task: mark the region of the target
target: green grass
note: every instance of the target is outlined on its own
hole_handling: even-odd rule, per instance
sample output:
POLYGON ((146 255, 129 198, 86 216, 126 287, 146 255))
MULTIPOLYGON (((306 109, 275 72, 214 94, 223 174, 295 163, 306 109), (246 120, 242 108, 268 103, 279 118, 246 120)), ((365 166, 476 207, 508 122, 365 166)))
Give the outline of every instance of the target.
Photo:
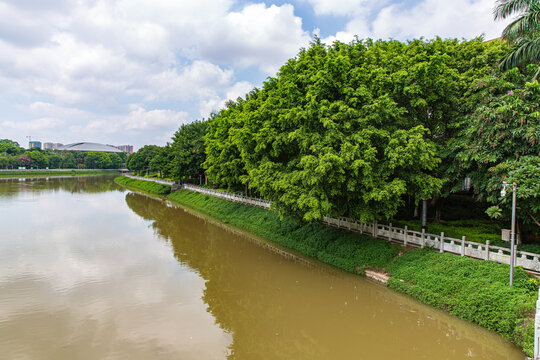
POLYGON ((169 194, 171 190, 171 186, 164 185, 149 181, 139 180, 122 176, 114 179, 117 184, 130 188, 141 190, 150 194, 165 195, 169 194))
MULTIPOLYGON (((491 244, 499 246, 502 242, 501 237, 501 224, 497 222, 489 220, 460 220, 458 221, 448 221, 437 223, 427 223, 427 232, 433 234, 439 234, 444 231, 445 236, 461 239, 464 234, 466 236, 466 240, 480 243, 484 243, 489 239, 491 244)), ((421 224, 420 220, 411 220, 407 221, 401 220, 392 221, 393 225, 401 227, 408 226, 409 230, 421 231, 421 224)))
POLYGON ((414 297, 427 304, 447 311, 452 314, 498 333, 510 341, 522 347, 528 355, 532 355, 534 338, 534 318, 538 281, 530 276, 521 268, 516 268, 514 274, 514 286, 508 287, 509 270, 506 265, 447 254, 441 254, 428 249, 408 252, 391 263, 387 269, 392 275, 387 286, 414 297))
POLYGON ((42 170, 16 171, 4 171, 0 170, 0 178, 7 177, 19 177, 23 176, 27 177, 31 177, 48 176, 46 177, 55 176, 62 176, 71 175, 75 176, 86 175, 92 175, 111 174, 117 172, 113 170, 63 170, 58 171, 42 170))
MULTIPOLYGON (((206 214, 224 222, 352 273, 363 274, 366 268, 385 270, 392 275, 387 286, 400 292, 410 295, 427 304, 444 310, 461 318, 497 332, 510 341, 522 347, 528 355, 532 355, 534 332, 534 314, 538 285, 538 281, 520 268, 516 268, 513 288, 508 286, 508 266, 500 264, 447 254, 442 254, 428 249, 407 251, 402 256, 398 256, 401 248, 385 241, 318 224, 305 224, 289 218, 281 219, 276 213, 259 208, 240 204, 183 189, 168 195, 168 199, 206 214)), ((139 181, 133 185, 143 185, 144 181, 139 181)))

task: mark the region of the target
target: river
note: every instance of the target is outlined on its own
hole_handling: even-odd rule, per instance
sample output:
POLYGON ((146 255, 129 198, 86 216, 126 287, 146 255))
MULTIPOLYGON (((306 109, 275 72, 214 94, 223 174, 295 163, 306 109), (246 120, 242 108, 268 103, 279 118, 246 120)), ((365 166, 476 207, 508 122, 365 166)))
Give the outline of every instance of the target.
POLYGON ((524 353, 495 334, 425 305, 370 281, 329 267, 314 261, 306 263, 282 256, 244 235, 229 231, 221 225, 163 201, 122 189, 108 176, 91 177, 22 179, 0 179, 0 359, 390 359, 524 359, 524 353))

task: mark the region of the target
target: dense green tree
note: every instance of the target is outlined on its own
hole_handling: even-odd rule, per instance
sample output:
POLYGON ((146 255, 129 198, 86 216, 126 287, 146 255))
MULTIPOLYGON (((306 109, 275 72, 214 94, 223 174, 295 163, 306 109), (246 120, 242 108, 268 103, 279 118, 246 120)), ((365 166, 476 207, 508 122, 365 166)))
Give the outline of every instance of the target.
POLYGON ((26 151, 24 154, 28 156, 32 159, 32 166, 37 168, 41 168, 42 169, 48 167, 49 163, 48 158, 39 150, 33 150, 31 151, 26 151))
POLYGON ((146 145, 140 149, 129 157, 127 164, 128 169, 140 172, 150 170, 150 161, 160 152, 160 147, 156 145, 146 145))
POLYGON ((149 168, 150 172, 158 172, 160 175, 160 177, 166 177, 170 176, 171 172, 172 165, 171 160, 172 156, 171 152, 171 148, 169 144, 165 146, 159 148, 159 149, 149 163, 149 168))
POLYGON ((77 167, 77 161, 75 153, 70 151, 63 151, 61 155, 62 159, 62 168, 67 169, 73 169, 77 167))
POLYGON ((439 166, 441 156, 446 168, 451 161, 443 150, 465 120, 465 93, 470 85, 490 71, 505 50, 500 42, 485 43, 480 39, 465 41, 435 39, 431 41, 417 40, 407 43, 395 41, 356 41, 348 45, 337 42, 328 48, 317 39, 308 50, 303 50, 281 68, 276 78, 267 79, 261 90, 254 90, 243 99, 231 103, 215 116, 206 139, 207 160, 205 166, 212 182, 233 187, 240 183, 246 184, 274 201, 276 207, 309 220, 317 219, 324 215, 353 216, 365 220, 375 217, 387 218, 394 215, 406 196, 411 196, 414 202, 439 195, 443 182, 452 183, 459 179, 447 175, 439 166))
POLYGON ((171 173, 174 178, 187 180, 188 179, 194 179, 198 182, 204 175, 203 163, 206 159, 204 135, 208 132, 208 121, 201 121, 195 121, 191 123, 181 125, 172 138, 172 143, 170 147, 171 159, 171 173))
POLYGON ((109 153, 108 155, 111 163, 110 168, 114 169, 118 169, 121 168, 123 162, 122 158, 119 154, 115 153, 109 153))
MULTIPOLYGON (((475 193, 493 203, 501 206, 504 213, 508 216, 512 199, 505 199, 501 204, 500 191, 504 180, 518 182, 518 217, 524 225, 536 226, 540 215, 538 205, 538 186, 534 184, 540 173, 537 159, 540 155, 540 86, 538 81, 528 82, 537 70, 538 65, 529 65, 527 74, 522 73, 516 68, 502 74, 498 73, 485 78, 477 84, 470 99, 472 111, 467 126, 452 145, 456 150, 457 166, 462 174, 471 177, 475 193)), ((490 215, 502 215, 496 208, 490 208, 490 215)), ((528 230, 533 233, 539 231, 529 227, 528 230)))
POLYGON ((21 148, 17 142, 7 139, 0 139, 0 153, 8 155, 18 155, 24 152, 24 149, 21 148))
POLYGON ((84 163, 86 168, 89 169, 95 169, 99 167, 100 160, 101 160, 100 154, 101 153, 92 151, 93 152, 88 152, 85 157, 84 163))
POLYGON ((62 164, 62 158, 60 155, 56 154, 53 153, 53 154, 48 155, 49 167, 52 169, 57 169, 61 168, 62 164))
MULTIPOLYGON (((240 151, 235 141, 235 134, 243 125, 239 118, 242 113, 243 99, 238 99, 236 102, 230 101, 226 104, 226 108, 214 115, 209 123, 208 133, 205 136, 205 147, 206 159, 203 165, 212 184, 230 189, 240 189, 243 187, 241 179, 246 178, 247 172, 245 165, 240 155, 240 151)), ((253 90, 247 97, 255 98, 257 90, 253 90)))
POLYGON ((110 169, 112 166, 112 162, 109 153, 101 152, 99 152, 98 155, 99 156, 97 161, 96 164, 97 168, 102 169, 110 169))

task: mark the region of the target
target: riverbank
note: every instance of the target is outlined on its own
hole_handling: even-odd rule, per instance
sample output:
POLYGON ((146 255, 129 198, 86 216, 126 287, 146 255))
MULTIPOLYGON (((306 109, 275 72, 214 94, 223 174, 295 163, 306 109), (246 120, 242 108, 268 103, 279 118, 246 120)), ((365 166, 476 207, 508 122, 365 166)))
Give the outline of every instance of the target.
POLYGON ((114 179, 115 182, 120 185, 129 188, 140 191, 141 190, 146 193, 150 194, 165 195, 169 194, 171 191, 171 187, 166 185, 159 184, 154 182, 138 180, 130 178, 123 176, 114 179))
POLYGON ((62 176, 71 175, 75 176, 88 175, 98 175, 120 173, 115 170, 12 170, 8 171, 4 170, 0 170, 0 178, 25 177, 43 177, 62 176))
MULTIPOLYGON (((513 288, 508 286, 508 266, 500 264, 447 254, 441 254, 428 249, 419 250, 405 249, 382 240, 318 224, 303 224, 287 218, 282 219, 274 212, 180 189, 166 197, 173 202, 189 207, 232 225, 350 272, 363 275, 366 269, 375 269, 392 274, 386 286, 409 295, 427 304, 444 310, 452 314, 496 332, 522 348, 529 355, 533 354, 534 318, 538 281, 520 268, 516 268, 513 288)), ((139 180, 130 179, 130 187, 152 193, 150 183, 139 180)), ((125 178, 115 179, 121 186, 125 178)))

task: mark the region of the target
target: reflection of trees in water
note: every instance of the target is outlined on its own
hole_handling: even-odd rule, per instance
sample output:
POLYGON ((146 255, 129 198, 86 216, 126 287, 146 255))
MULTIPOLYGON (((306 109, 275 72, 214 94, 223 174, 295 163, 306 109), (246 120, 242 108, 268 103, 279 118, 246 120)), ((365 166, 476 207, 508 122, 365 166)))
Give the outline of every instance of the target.
POLYGON ((476 349, 496 349, 498 338, 486 339, 484 330, 473 327, 464 327, 460 320, 446 322, 440 319, 437 310, 423 309, 419 311, 417 303, 378 287, 356 289, 357 281, 324 276, 314 278, 304 275, 310 270, 297 267, 242 238, 216 226, 209 225, 205 220, 188 214, 181 208, 167 206, 165 202, 135 193, 127 193, 126 198, 127 205, 142 218, 153 221, 152 226, 157 235, 169 242, 178 261, 196 271, 206 280, 203 299, 208 306, 208 310, 222 329, 232 334, 233 342, 230 346, 230 359, 254 358, 299 359, 333 358, 343 356, 328 351, 342 351, 341 347, 371 346, 380 347, 382 351, 388 348, 387 339, 380 336, 380 332, 365 328, 365 339, 358 339, 355 329, 367 326, 364 322, 366 313, 357 309, 363 307, 371 309, 368 316, 373 318, 368 324, 378 323, 380 327, 399 328, 406 332, 415 331, 404 327, 414 324, 420 328, 425 327, 431 332, 429 341, 415 343, 419 357, 429 352, 435 340, 442 353, 455 351, 456 338, 467 339, 467 344, 476 349), (352 305, 355 301, 355 295, 367 291, 372 293, 353 309, 344 307, 345 301, 352 305), (343 293, 328 294, 331 284, 347 288, 343 293), (300 285, 295 282, 299 278, 307 281, 300 285))
POLYGON ((203 220, 194 216, 187 215, 183 209, 166 206, 164 202, 134 193, 130 193, 125 196, 128 206, 141 217, 148 220, 154 220, 153 227, 157 233, 171 243, 176 258, 196 271, 206 280, 203 299, 208 306, 208 310, 214 317, 221 328, 233 335, 229 358, 321 358, 325 349, 313 341, 308 334, 311 329, 301 329, 303 322, 296 317, 286 318, 282 304, 290 302, 288 297, 298 295, 281 292, 279 276, 275 278, 268 261, 280 266, 267 251, 252 244, 215 226, 210 226, 203 220), (287 333, 294 334, 287 338, 287 333))
POLYGON ((110 191, 124 190, 114 182, 115 175, 104 175, 92 176, 88 175, 87 176, 59 177, 19 178, 10 178, 0 179, 0 196, 9 197, 21 192, 30 192, 37 194, 48 191, 57 191, 61 190, 73 193, 98 193, 110 191))

